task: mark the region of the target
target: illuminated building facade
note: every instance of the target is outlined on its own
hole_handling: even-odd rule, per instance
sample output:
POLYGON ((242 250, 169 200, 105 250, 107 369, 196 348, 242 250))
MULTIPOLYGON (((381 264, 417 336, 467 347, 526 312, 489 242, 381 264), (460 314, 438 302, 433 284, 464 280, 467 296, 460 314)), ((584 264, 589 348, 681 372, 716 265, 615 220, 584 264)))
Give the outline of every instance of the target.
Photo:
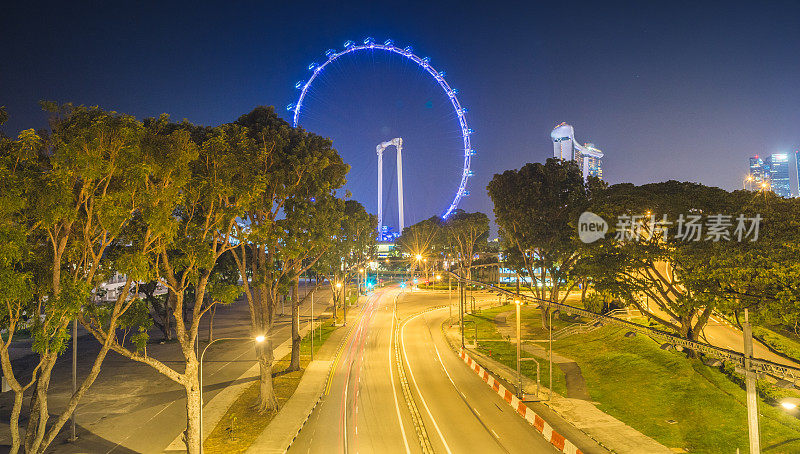
POLYGON ((594 176, 603 179, 602 160, 604 156, 603 152, 595 147, 591 142, 584 145, 579 144, 575 139, 573 127, 565 123, 561 123, 554 128, 551 133, 551 137, 554 147, 554 157, 558 159, 571 160, 577 162, 585 179, 590 176, 594 176))

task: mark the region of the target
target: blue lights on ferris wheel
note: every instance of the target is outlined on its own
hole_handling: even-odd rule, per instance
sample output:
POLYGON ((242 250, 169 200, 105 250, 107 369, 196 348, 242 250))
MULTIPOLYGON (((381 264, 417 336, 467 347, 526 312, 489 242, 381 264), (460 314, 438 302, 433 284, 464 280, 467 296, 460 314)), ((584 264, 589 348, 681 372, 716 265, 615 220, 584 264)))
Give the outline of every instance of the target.
POLYGON ((446 71, 437 71, 431 66, 429 57, 421 58, 414 54, 412 46, 401 48, 396 47, 391 39, 384 40, 383 44, 376 44, 374 38, 368 37, 363 40, 363 45, 356 44, 352 39, 345 42, 343 51, 339 52, 333 49, 328 49, 325 53, 327 60, 321 64, 314 62, 308 66, 308 70, 313 71, 311 76, 306 82, 298 81, 294 87, 300 90, 300 95, 296 104, 290 104, 286 105, 287 111, 293 112, 293 126, 297 127, 299 123, 299 118, 305 97, 308 93, 312 83, 328 64, 349 53, 364 50, 381 50, 400 55, 410 59, 426 72, 432 76, 448 96, 459 121, 464 149, 463 173, 459 187, 452 202, 441 218, 446 219, 457 207, 462 197, 469 195, 466 185, 469 178, 475 174, 470 170, 471 158, 475 156, 475 152, 471 147, 471 141, 470 137, 475 131, 468 126, 465 114, 469 110, 462 106, 457 97, 459 90, 451 87, 444 79, 446 71))

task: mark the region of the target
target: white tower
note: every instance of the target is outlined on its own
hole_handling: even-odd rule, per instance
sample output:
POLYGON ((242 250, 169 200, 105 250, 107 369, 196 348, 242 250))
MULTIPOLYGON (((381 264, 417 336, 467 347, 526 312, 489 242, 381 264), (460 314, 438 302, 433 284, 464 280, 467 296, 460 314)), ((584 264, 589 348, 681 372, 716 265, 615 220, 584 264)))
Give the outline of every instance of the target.
POLYGON ((378 160, 378 235, 382 235, 383 217, 382 197, 383 167, 382 159, 383 151, 388 147, 393 146, 396 148, 397 164, 397 187, 399 231, 401 235, 404 228, 403 187, 402 170, 402 138, 394 138, 392 140, 380 143, 376 148, 378 160))

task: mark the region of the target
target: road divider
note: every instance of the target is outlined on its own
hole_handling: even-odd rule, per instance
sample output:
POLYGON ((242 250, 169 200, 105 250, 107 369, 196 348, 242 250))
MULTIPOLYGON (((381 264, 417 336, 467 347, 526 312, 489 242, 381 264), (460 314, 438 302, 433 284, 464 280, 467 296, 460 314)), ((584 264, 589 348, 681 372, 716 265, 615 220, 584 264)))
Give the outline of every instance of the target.
POLYGON ((507 389, 485 369, 468 355, 464 349, 461 349, 459 355, 469 368, 473 370, 480 378, 513 408, 522 417, 527 421, 547 440, 555 447, 565 454, 583 454, 574 443, 567 439, 552 428, 541 416, 537 414, 520 400, 514 393, 507 389))

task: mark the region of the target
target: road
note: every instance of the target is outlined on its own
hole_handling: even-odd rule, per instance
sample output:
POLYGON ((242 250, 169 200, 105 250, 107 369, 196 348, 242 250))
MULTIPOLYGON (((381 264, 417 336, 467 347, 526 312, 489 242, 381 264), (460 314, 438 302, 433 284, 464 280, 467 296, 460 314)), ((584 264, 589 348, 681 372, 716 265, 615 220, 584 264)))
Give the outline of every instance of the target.
POLYGON ((403 373, 421 424, 434 452, 449 453, 473 452, 490 453, 552 453, 557 451, 493 391, 451 351, 440 328, 448 313, 446 308, 415 315, 424 310, 447 304, 447 295, 423 292, 402 292, 397 289, 387 289, 375 293, 362 307, 359 318, 350 319, 355 323, 334 366, 332 378, 323 400, 316 408, 290 449, 294 453, 416 453, 422 451, 411 410, 404 394, 400 374, 403 373), (401 354, 402 366, 399 370, 394 350, 395 342, 401 354), (395 296, 397 300, 397 310, 395 318, 395 296))
MULTIPOLYGON (((79 404, 76 418, 78 439, 75 443, 63 443, 68 431, 68 424, 48 452, 59 453, 90 452, 101 453, 162 452, 186 427, 185 395, 182 388, 147 365, 135 362, 110 352, 96 381, 79 404)), ((234 383, 246 371, 255 364, 256 359, 252 344, 245 342, 223 342, 209 348, 204 361, 204 399, 207 403, 221 390, 234 383)), ((229 306, 219 306, 214 322, 214 338, 249 336, 249 310, 246 302, 238 301, 229 306)), ((71 351, 67 351, 60 358, 54 370, 50 391, 50 409, 52 414, 60 412, 71 392, 71 351)), ((181 371, 182 358, 176 343, 160 344, 148 344, 148 354, 181 371)), ((86 336, 79 338, 78 379, 83 379, 99 347, 93 338, 86 336)), ((291 308, 287 304, 284 315, 277 320, 270 334, 278 345, 290 337, 291 308)), ((7 423, 12 392, 0 396, 0 410, 3 414, 3 422, 0 426, 0 448, 9 443, 7 423)), ((317 289, 314 307, 315 318, 328 305, 331 292, 317 289)), ((201 323, 201 341, 207 340, 207 324, 210 319, 207 315, 201 323)), ((307 323, 310 306, 308 302, 301 307, 302 323, 307 323)), ((160 332, 154 330, 150 336, 160 339, 160 332)))

